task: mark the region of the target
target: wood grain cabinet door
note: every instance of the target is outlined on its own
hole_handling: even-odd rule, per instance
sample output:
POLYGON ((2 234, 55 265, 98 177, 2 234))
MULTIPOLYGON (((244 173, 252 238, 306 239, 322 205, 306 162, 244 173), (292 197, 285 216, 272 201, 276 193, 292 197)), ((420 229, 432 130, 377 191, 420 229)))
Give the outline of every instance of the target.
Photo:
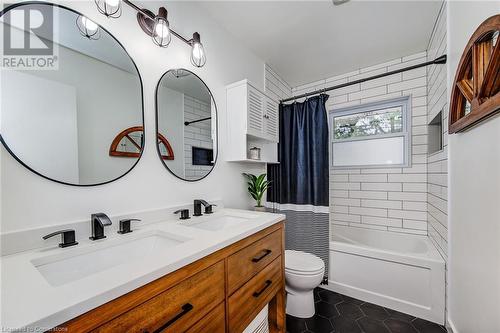
POLYGON ((221 303, 204 318, 198 322, 188 330, 188 333, 225 333, 225 304, 221 303))
POLYGON ((169 332, 175 333, 186 332, 192 326, 208 314, 220 303, 224 301, 224 263, 221 261, 185 280, 109 322, 97 328, 94 332, 125 332, 129 333, 136 332, 150 333, 169 332))

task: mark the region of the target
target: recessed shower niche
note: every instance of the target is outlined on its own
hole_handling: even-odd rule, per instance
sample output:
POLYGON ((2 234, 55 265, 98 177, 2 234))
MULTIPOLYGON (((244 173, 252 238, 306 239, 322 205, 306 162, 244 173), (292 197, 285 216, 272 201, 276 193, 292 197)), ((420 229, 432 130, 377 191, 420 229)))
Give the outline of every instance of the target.
POLYGON ((442 110, 428 123, 428 154, 432 154, 442 150, 443 148, 443 138, 442 115, 442 110))

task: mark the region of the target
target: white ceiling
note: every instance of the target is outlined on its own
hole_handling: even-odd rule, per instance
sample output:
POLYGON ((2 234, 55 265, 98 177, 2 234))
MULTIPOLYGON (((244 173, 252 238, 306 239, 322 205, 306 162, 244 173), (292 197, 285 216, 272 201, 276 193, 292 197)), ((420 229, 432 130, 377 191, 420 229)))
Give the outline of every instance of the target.
POLYGON ((161 85, 173 90, 177 91, 209 104, 211 103, 211 97, 210 93, 204 83, 196 76, 192 74, 185 76, 176 77, 172 71, 168 71, 166 75, 162 76, 161 85))
POLYGON ((334 6, 330 0, 316 1, 306 1, 202 1, 198 3, 208 15, 246 44, 248 48, 263 59, 293 87, 397 58, 426 50, 442 1, 438 0, 418 1, 351 1, 339 6, 334 6))

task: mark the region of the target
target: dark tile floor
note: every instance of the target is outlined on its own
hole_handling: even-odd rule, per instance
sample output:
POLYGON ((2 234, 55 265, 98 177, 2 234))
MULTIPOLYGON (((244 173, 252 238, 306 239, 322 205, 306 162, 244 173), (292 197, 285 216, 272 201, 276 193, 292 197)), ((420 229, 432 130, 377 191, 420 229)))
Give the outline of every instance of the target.
POLYGON ((316 312, 314 317, 307 319, 302 319, 290 316, 287 316, 287 331, 290 333, 328 333, 332 332, 339 333, 442 333, 446 332, 446 328, 419 318, 356 299, 320 288, 314 289, 316 312))

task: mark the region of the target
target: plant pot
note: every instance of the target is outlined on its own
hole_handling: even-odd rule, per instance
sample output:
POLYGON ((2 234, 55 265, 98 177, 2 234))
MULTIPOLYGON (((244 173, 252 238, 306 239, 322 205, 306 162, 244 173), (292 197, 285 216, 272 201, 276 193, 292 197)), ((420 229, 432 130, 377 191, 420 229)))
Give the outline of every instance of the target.
POLYGON ((254 211, 262 212, 266 212, 267 211, 265 206, 254 206, 254 211))

